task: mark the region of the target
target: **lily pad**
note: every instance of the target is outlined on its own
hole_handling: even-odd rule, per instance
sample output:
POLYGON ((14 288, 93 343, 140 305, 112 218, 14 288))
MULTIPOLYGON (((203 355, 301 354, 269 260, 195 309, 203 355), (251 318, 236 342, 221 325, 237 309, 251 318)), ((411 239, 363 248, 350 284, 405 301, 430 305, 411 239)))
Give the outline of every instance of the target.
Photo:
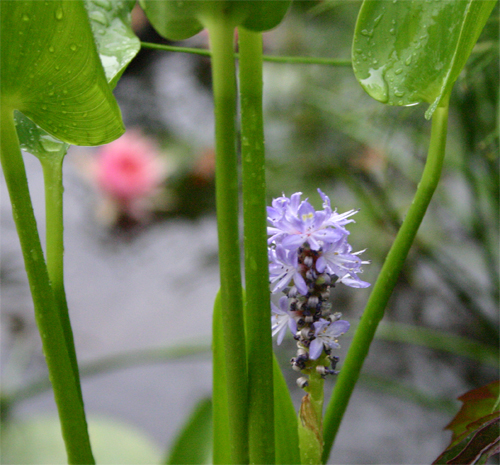
MULTIPOLYGON (((2 455, 3 463, 30 465, 39 465, 46 464, 55 465, 67 463, 67 458, 58 418, 54 416, 42 416, 27 420, 8 423, 2 428, 2 455)), ((94 455, 97 463, 123 465, 132 465, 160 463, 161 453, 158 447, 141 431, 133 427, 105 418, 90 416, 88 420, 90 436, 94 455)))

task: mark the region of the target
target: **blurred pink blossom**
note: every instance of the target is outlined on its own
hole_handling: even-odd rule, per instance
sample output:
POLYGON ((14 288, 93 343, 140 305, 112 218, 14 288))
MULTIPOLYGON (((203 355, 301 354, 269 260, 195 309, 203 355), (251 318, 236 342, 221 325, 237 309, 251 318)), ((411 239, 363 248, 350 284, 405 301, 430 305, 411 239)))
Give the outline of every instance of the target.
POLYGON ((147 200, 157 194, 165 178, 165 166, 160 154, 152 141, 136 131, 127 131, 122 137, 100 148, 99 152, 94 165, 94 173, 97 184, 100 189, 115 205, 121 212, 138 219, 147 211, 147 200))

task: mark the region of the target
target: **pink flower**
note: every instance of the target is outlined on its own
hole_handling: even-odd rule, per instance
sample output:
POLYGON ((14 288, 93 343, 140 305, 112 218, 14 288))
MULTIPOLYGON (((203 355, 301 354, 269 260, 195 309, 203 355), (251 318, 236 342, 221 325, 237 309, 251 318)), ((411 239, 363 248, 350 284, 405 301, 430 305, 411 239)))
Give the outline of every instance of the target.
POLYGON ((100 151, 95 164, 95 177, 99 188, 112 200, 120 205, 123 210, 133 214, 135 207, 145 199, 155 194, 160 186, 165 176, 164 168, 161 158, 152 142, 137 132, 128 131, 123 136, 107 145, 101 147, 100 151))

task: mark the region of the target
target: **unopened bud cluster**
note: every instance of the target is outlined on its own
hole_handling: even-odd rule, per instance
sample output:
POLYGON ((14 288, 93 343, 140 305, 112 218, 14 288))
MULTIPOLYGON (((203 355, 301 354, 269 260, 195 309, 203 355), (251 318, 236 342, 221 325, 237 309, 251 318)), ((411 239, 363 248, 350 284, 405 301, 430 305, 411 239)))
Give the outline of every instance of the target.
MULTIPOLYGON (((318 190, 323 200, 323 210, 317 211, 306 201, 300 201, 301 193, 297 193, 288 198, 284 196, 273 200, 272 207, 268 207, 268 219, 272 226, 268 227, 269 243, 270 277, 273 293, 284 293, 277 306, 271 303, 273 336, 278 335, 278 344, 281 343, 288 327, 297 343, 297 353, 291 360, 292 368, 306 375, 315 370, 322 376, 338 373, 335 368, 339 358, 331 354, 333 349, 340 347, 337 339, 349 329, 349 323, 341 318, 341 314, 332 310, 329 301, 331 289, 338 283, 343 283, 351 287, 361 288, 370 286, 356 275, 362 272, 361 265, 368 263, 360 259, 359 255, 362 251, 353 253, 347 241, 348 233, 344 225, 354 221, 348 218, 357 212, 352 210, 343 214, 331 210, 329 198, 318 190)), ((307 387, 307 377, 301 376, 296 383, 302 388, 307 387)))

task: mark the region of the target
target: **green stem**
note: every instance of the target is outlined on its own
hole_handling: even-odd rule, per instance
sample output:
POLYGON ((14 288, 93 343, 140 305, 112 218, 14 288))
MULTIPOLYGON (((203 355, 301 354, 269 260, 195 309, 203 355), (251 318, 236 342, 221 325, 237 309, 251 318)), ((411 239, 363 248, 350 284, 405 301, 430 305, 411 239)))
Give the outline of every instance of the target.
POLYGON ((448 102, 443 106, 438 108, 435 113, 432 122, 430 146, 425 167, 412 204, 391 248, 370 297, 358 327, 352 341, 344 363, 337 381, 325 415, 325 445, 323 457, 324 463, 328 459, 334 440, 358 377, 379 323, 383 316, 384 311, 410 248, 438 183, 440 176, 445 152, 448 114, 448 102))
POLYGON ((12 206, 14 219, 20 241, 34 305, 36 321, 41 335, 42 343, 61 423, 62 433, 65 442, 69 464, 94 464, 81 397, 76 385, 70 358, 67 351, 65 337, 60 323, 57 306, 51 286, 40 242, 30 197, 26 174, 17 136, 12 112, 5 105, 2 110, 1 133, 1 162, 12 206))
POLYGON ((221 292, 222 320, 226 351, 227 385, 232 453, 232 463, 241 464, 248 462, 248 392, 242 292, 238 214, 239 205, 238 174, 238 166, 236 150, 235 114, 236 110, 236 79, 233 51, 234 26, 231 20, 222 13, 216 17, 206 21, 212 48, 212 73, 215 110, 216 198, 221 292))
MULTIPOLYGON (((281 56, 277 56, 263 55, 262 60, 265 62, 269 62, 293 64, 312 64, 332 66, 343 67, 350 67, 352 63, 350 59, 336 59, 316 57, 281 56)), ((141 42, 141 47, 151 49, 183 53, 193 54, 210 57, 213 54, 208 50, 201 49, 158 44, 145 42, 141 42)), ((240 54, 236 53, 234 55, 235 58, 240 58, 240 54)))
POLYGON ((324 391, 324 380, 316 371, 317 363, 310 369, 308 381, 308 386, 305 388, 307 395, 303 397, 299 413, 298 429, 299 435, 300 456, 302 465, 315 465, 320 464, 323 450, 323 424, 322 419, 323 413, 324 391))
POLYGON ((45 192, 46 238, 46 256, 47 268, 53 292, 59 311, 59 316, 66 343, 67 350, 70 358, 77 390, 83 405, 78 364, 64 286, 64 259, 63 195, 62 168, 65 151, 63 153, 39 158, 43 169, 45 192))
POLYGON ((249 454, 251 463, 270 464, 275 462, 273 375, 273 355, 270 320, 269 269, 267 247, 265 162, 264 134, 262 100, 263 79, 262 74, 262 34, 238 28, 240 57, 239 74, 241 118, 241 140, 244 234, 246 299, 245 304, 245 324, 247 343, 249 391, 249 454))

